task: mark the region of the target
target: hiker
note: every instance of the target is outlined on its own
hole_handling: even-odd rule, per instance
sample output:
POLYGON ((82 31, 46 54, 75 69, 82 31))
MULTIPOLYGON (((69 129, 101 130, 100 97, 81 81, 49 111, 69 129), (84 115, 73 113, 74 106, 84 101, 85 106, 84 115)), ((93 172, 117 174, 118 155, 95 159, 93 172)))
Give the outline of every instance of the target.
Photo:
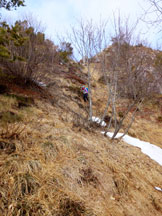
POLYGON ((84 102, 88 101, 88 88, 87 88, 84 86, 82 86, 81 89, 83 93, 83 96, 84 102))

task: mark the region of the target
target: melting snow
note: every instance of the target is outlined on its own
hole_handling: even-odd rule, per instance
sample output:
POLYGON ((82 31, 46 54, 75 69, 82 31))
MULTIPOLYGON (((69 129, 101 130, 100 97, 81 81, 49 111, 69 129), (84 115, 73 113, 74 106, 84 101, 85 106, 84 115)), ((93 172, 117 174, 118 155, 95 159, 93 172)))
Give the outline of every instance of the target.
POLYGON ((45 87, 48 86, 44 83, 40 81, 35 80, 33 79, 34 82, 38 84, 36 85, 42 86, 40 87, 45 87))
POLYGON ((162 189, 158 187, 155 187, 155 189, 162 192, 162 189))
MULTIPOLYGON (((126 135, 121 139, 127 143, 133 146, 139 147, 143 153, 147 155, 152 159, 154 160, 161 165, 162 165, 162 149, 159 147, 155 145, 151 144, 148 142, 142 141, 136 138, 132 137, 128 135, 126 135)), ((106 136, 112 137, 113 135, 113 133, 111 132, 107 132, 106 136)), ((116 138, 118 138, 122 136, 123 135, 122 133, 118 133, 116 136, 116 138)), ((104 133, 103 131, 102 133, 104 133)))
POLYGON ((39 86, 46 87, 46 84, 42 82, 40 82, 38 81, 37 83, 39 86))
MULTIPOLYGON (((154 160, 162 166, 162 149, 159 147, 155 145, 151 144, 148 142, 142 141, 136 138, 132 137, 128 135, 126 135, 121 139, 127 143, 133 146, 139 147, 143 153, 147 155, 152 159, 154 160)), ((105 127, 106 125, 106 123, 99 118, 94 116, 92 117, 92 121, 97 123, 105 127)), ((110 137, 114 136, 113 135, 113 133, 111 132, 107 132, 106 135, 110 137)), ((123 135, 122 133, 118 133, 116 136, 117 139, 123 135)), ((102 134, 106 133, 103 130, 102 134)))
POLYGON ((101 121, 101 119, 97 117, 93 116, 92 119, 92 121, 97 123, 104 127, 106 126, 106 125, 105 121, 101 121))

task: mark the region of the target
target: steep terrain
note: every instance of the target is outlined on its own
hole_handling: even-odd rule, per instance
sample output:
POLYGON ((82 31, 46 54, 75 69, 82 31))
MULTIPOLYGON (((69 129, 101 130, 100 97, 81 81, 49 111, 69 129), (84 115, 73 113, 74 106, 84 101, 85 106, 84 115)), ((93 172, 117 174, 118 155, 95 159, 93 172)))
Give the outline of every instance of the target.
MULTIPOLYGON (((141 152, 138 148, 132 147, 121 141, 116 140, 112 141, 101 134, 101 128, 94 124, 89 125, 87 122, 88 113, 88 105, 83 102, 80 93, 80 80, 75 77, 66 78, 62 76, 54 74, 51 74, 42 81, 46 83, 48 87, 44 88, 36 87, 26 88, 8 83, 6 89, 3 87, 0 96, 0 205, 0 215, 24 216, 30 215, 40 216, 44 215, 49 216, 79 216, 83 215, 88 216, 162 216, 162 192, 155 189, 155 187, 162 187, 162 167, 141 152)), ((137 113, 137 117, 129 133, 129 134, 162 147, 162 124, 160 116, 162 115, 162 98, 158 96, 153 99, 145 102, 137 113)), ((92 93, 94 115, 98 116, 105 107, 104 101, 107 97, 106 91, 106 87, 98 82, 94 75, 92 93)), ((123 110, 126 102, 123 98, 118 105, 118 111, 123 110)))

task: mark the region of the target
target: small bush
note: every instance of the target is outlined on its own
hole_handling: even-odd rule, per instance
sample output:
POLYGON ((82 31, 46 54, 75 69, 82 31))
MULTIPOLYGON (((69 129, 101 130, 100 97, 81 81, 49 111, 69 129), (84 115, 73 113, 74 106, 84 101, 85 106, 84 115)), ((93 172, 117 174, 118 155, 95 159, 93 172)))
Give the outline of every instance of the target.
POLYGON ((137 136, 135 132, 133 131, 128 131, 128 135, 132 137, 137 138, 137 136))
POLYGON ((18 102, 20 102, 30 104, 34 104, 34 99, 30 97, 28 97, 17 95, 10 95, 16 98, 18 102))
POLYGON ((94 132, 96 130, 93 130, 99 127, 99 126, 100 125, 95 122, 88 121, 86 118, 82 118, 82 117, 78 115, 74 115, 73 118, 72 123, 74 128, 78 128, 80 132, 83 128, 84 129, 90 132, 94 132))

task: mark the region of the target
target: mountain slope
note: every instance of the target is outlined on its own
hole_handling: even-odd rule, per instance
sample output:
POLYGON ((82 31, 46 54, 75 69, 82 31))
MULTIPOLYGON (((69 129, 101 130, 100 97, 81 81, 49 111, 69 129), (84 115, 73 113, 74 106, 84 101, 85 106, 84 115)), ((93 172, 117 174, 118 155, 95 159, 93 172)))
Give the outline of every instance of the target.
MULTIPOLYGON (((73 216, 85 215, 86 216, 128 216, 132 215, 141 216, 160 216, 162 213, 162 192, 156 190, 155 187, 161 187, 162 183, 161 166, 139 151, 139 149, 130 146, 123 142, 112 141, 105 137, 100 133, 101 129, 94 124, 90 126, 87 123, 87 105, 82 100, 79 91, 79 83, 74 79, 66 79, 61 76, 51 76, 50 83, 54 84, 47 88, 50 93, 50 97, 41 97, 42 93, 33 89, 29 92, 23 88, 23 94, 12 88, 9 93, 0 95, 0 119, 1 117, 0 129, 0 215, 24 215, 73 216)), ((104 94, 106 99, 106 91, 104 86, 102 86, 94 80, 95 86, 93 89, 93 101, 94 115, 97 115, 104 108, 104 104, 99 101, 102 94, 104 94)), ((130 132, 137 136, 141 136, 143 124, 145 121, 148 129, 152 124, 156 118, 151 119, 141 118, 142 110, 146 108, 143 106, 134 125, 130 132)), ((145 138, 149 140, 149 134, 145 129, 145 138)), ((157 135, 161 130, 157 124, 157 135)), ((156 111, 160 113, 159 104, 156 111)))

